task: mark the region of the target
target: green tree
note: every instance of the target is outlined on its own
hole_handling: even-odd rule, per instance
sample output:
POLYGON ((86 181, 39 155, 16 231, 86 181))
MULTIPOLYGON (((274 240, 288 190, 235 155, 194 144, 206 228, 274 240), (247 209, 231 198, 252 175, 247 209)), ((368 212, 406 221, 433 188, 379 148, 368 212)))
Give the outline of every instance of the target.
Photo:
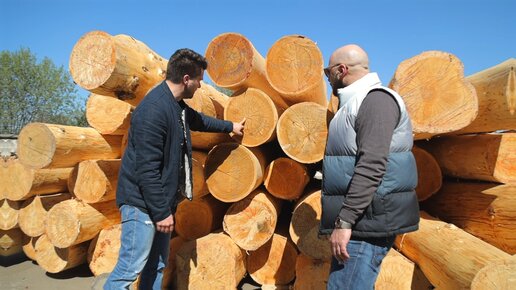
POLYGON ((77 92, 76 86, 73 82, 68 72, 62 67, 58 67, 47 57, 38 63, 35 55, 29 49, 23 48, 16 52, 0 51, 0 106, 1 110, 0 123, 0 134, 18 134, 22 127, 31 122, 57 123, 66 125, 81 126, 86 126, 85 116, 85 100, 77 92))

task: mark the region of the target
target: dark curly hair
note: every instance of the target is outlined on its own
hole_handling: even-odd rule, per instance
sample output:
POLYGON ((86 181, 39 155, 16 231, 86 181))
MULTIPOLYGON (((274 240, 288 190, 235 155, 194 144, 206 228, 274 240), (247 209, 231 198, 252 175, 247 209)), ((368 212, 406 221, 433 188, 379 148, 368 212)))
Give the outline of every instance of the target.
POLYGON ((183 48, 176 51, 170 58, 167 67, 166 79, 171 81, 176 84, 180 83, 184 75, 188 75, 192 78, 198 77, 201 73, 201 69, 206 70, 208 64, 206 60, 203 56, 196 52, 192 50, 187 48, 183 48))

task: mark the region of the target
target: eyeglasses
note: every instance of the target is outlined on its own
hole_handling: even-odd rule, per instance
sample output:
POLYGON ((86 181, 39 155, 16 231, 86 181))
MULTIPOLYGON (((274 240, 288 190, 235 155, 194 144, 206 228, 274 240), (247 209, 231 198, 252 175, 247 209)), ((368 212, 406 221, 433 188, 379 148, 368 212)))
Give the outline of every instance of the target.
POLYGON ((327 78, 328 77, 330 76, 331 69, 332 69, 337 66, 343 64, 341 63, 337 63, 337 64, 330 66, 327 67, 323 69, 324 72, 327 78))

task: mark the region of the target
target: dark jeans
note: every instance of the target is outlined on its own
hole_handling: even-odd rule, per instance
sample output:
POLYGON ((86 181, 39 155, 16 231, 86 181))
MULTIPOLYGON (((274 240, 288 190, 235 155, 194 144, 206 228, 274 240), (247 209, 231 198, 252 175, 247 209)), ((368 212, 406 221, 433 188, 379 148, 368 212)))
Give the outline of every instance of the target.
POLYGON ((395 237, 382 238, 356 239, 350 240, 347 246, 347 250, 350 257, 347 261, 341 264, 333 256, 327 287, 328 290, 365 290, 374 289, 375 282, 380 270, 380 266, 383 259, 392 246, 394 242, 395 237))

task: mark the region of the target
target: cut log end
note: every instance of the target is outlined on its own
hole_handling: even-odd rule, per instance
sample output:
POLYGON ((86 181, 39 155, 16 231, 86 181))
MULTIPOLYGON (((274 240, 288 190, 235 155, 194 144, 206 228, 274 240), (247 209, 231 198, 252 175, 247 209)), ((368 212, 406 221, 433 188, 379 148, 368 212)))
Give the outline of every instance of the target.
POLYGON ((88 242, 73 246, 69 248, 59 248, 55 247, 47 236, 43 234, 36 242, 36 261, 44 270, 50 273, 57 273, 73 267, 77 266, 86 262, 88 246, 88 242))
POLYGON ((234 122, 239 122, 246 118, 245 129, 243 136, 233 136, 234 139, 239 141, 244 145, 248 147, 255 147, 275 139, 276 135, 275 132, 278 119, 278 111, 270 97, 263 92, 257 89, 250 88, 239 92, 232 96, 224 112, 224 119, 234 122))
POLYGON ((267 77, 273 88, 283 95, 299 94, 303 92, 308 91, 320 85, 322 80, 323 66, 323 61, 322 54, 317 46, 315 42, 303 36, 295 35, 290 35, 279 39, 271 48, 268 52, 266 59, 266 65, 267 77))
POLYGON ((72 246, 79 236, 81 230, 81 226, 75 205, 77 201, 73 200, 65 201, 58 204, 48 211, 47 221, 57 221, 55 222, 47 222, 46 234, 55 246, 61 248, 66 248, 72 246))
POLYGON ((295 161, 289 158, 278 158, 269 164, 266 170, 264 181, 264 185, 269 192, 275 197, 287 200, 297 200, 302 194, 306 185, 307 185, 310 180, 306 166, 295 161))
POLYGON ((327 124, 331 117, 327 108, 312 102, 304 102, 292 106, 283 113, 278 122, 277 129, 277 137, 283 151, 291 158, 299 162, 308 164, 320 161, 323 157, 328 133, 327 124))
POLYGON ((252 69, 252 65, 253 55, 255 50, 251 43, 243 35, 235 33, 224 33, 214 38, 209 44, 205 54, 209 65, 207 71, 210 77, 216 85, 225 88, 236 88, 241 86, 246 80, 252 69))
POLYGON ((116 65, 116 47, 112 36, 102 31, 93 31, 83 35, 75 45, 70 56, 69 67, 72 77, 78 85, 88 90, 93 90, 103 85, 110 77, 116 65))
POLYGON ((426 151, 422 149, 414 146, 412 151, 416 160, 418 176, 418 184, 415 190, 417 194, 419 202, 427 199, 434 194, 441 188, 442 184, 442 173, 438 163, 432 155, 426 151))
POLYGON ((88 99, 86 106, 86 117, 88 124, 94 128, 102 134, 123 135, 128 129, 130 125, 130 121, 131 111, 133 110, 133 106, 125 102, 109 96, 105 96, 92 93, 88 99))
POLYGON ((52 161, 52 159, 56 150, 56 141, 54 136, 50 129, 45 124, 39 123, 30 123, 23 127, 18 137, 18 146, 17 150, 20 161, 28 166, 36 168, 42 168, 48 166, 52 161))
POLYGON ((508 290, 516 288, 516 257, 511 257, 504 260, 497 261, 487 265, 478 272, 472 282, 471 287, 472 290, 489 289, 493 289, 508 290))

